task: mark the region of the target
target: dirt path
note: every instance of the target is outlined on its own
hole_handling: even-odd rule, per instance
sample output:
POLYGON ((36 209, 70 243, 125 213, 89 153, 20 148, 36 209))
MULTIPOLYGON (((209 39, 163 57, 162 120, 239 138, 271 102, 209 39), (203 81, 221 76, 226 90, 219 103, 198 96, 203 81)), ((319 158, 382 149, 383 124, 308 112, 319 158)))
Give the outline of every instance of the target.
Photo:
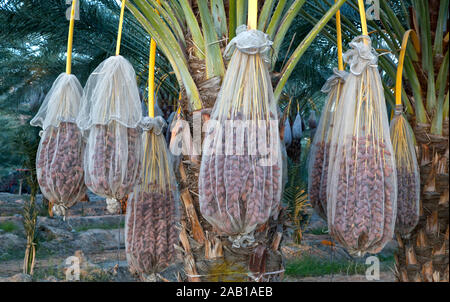
POLYGON ((287 277, 282 281, 287 282, 395 282, 395 277, 393 272, 380 272, 379 280, 368 280, 365 275, 344 275, 340 274, 336 275, 327 275, 312 277, 305 277, 299 278, 291 277, 287 277))
MULTIPOLYGON (((104 268, 108 268, 112 267, 119 262, 119 267, 127 267, 126 261, 125 250, 121 249, 118 256, 117 250, 107 251, 100 253, 94 253, 86 255, 90 262, 98 265, 104 268)), ((23 260, 16 260, 4 261, 0 262, 0 276, 10 276, 22 272, 23 260)), ((67 257, 60 257, 56 256, 43 259, 36 259, 36 263, 35 270, 57 267, 63 264, 67 257)))

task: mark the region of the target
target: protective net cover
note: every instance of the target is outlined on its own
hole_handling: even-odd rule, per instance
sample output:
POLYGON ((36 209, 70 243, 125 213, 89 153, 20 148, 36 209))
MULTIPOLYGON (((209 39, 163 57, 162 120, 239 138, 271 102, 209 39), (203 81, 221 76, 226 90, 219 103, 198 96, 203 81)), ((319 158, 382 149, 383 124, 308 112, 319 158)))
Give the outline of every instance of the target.
POLYGON ((392 142, 396 163, 398 188, 397 207, 396 231, 403 235, 408 235, 415 227, 419 221, 420 213, 420 177, 415 148, 415 141, 413 132, 408 122, 398 108, 394 117, 391 122, 390 131, 392 142))
POLYGON ((268 71, 266 54, 272 43, 264 33, 240 27, 238 35, 230 42, 225 52, 226 56, 232 55, 221 89, 207 125, 203 149, 199 180, 200 208, 202 214, 218 231, 231 236, 248 234, 258 226, 264 224, 275 211, 280 201, 282 185, 282 164, 276 104, 274 100, 270 76, 268 71))
POLYGON ((141 157, 142 167, 138 180, 128 199, 126 221, 126 252, 128 264, 131 271, 142 276, 147 276, 163 269, 175 260, 175 250, 174 245, 178 240, 178 230, 175 225, 179 218, 179 197, 171 159, 164 136, 163 129, 166 123, 162 117, 151 118, 147 117, 142 120, 143 134, 143 144, 144 150, 141 157))
POLYGON ((45 98, 38 112, 30 122, 32 126, 40 127, 45 131, 49 126, 58 127, 60 122, 68 122, 75 123, 80 107, 80 102, 83 92, 83 88, 74 74, 61 73, 57 78, 45 98))
POLYGON ((328 220, 329 229, 333 237, 351 253, 361 255, 367 252, 372 253, 378 253, 393 236, 397 205, 397 177, 395 171, 395 161, 390 136, 383 88, 377 66, 377 55, 371 46, 369 38, 361 36, 354 39, 350 44, 350 49, 344 55, 344 60, 349 64, 351 72, 346 79, 336 113, 335 126, 332 134, 327 188, 328 220))
POLYGON ((135 72, 131 64, 121 55, 110 57, 101 63, 90 76, 85 86, 80 113, 77 118, 77 124, 87 137, 84 165, 85 174, 85 181, 88 188, 96 194, 107 198, 108 210, 111 212, 119 208, 117 200, 125 197, 132 189, 138 174, 142 149, 141 130, 138 126, 142 116, 142 112, 135 72))
POLYGON ((65 215, 65 210, 75 204, 85 193, 84 174, 82 161, 85 144, 80 131, 74 121, 79 111, 82 92, 82 88, 78 80, 74 75, 62 73, 57 78, 36 115, 30 123, 34 126, 42 127, 41 136, 36 158, 36 168, 37 178, 42 194, 54 204, 54 211, 56 215, 65 215))
POLYGON ((119 200, 125 197, 132 189, 136 180, 140 166, 140 158, 142 151, 142 145, 141 132, 140 128, 128 128, 113 119, 108 125, 95 125, 89 131, 84 160, 85 182, 89 189, 94 193, 102 197, 119 200))
POLYGON ((78 126, 83 130, 87 130, 96 125, 108 125, 113 120, 122 125, 129 128, 136 128, 142 116, 142 111, 138 88, 136 82, 136 74, 131 64, 123 57, 119 55, 110 57, 101 63, 93 72, 90 76, 85 86, 80 113, 77 119, 78 126))
POLYGON ((308 194, 311 205, 322 218, 327 219, 327 204, 326 199, 329 158, 330 144, 332 134, 334 127, 334 121, 336 108, 342 91, 343 84, 348 73, 334 69, 334 74, 325 83, 321 91, 328 94, 327 100, 323 109, 310 151, 308 162, 308 194))

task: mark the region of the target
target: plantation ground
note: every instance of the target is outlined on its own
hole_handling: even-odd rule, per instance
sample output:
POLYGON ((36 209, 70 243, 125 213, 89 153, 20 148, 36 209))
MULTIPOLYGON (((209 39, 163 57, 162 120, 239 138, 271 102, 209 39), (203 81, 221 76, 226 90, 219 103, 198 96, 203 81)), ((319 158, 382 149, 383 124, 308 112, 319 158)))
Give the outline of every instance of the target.
MULTIPOLYGON (((0 281, 65 281, 65 272, 68 266, 65 262, 68 257, 75 255, 81 259, 81 281, 139 281, 128 273, 124 245, 124 215, 107 215, 104 200, 94 195, 90 195, 90 202, 80 203, 70 210, 65 222, 59 219, 45 217, 42 209, 38 221, 38 246, 34 278, 21 274, 26 243, 21 214, 26 195, 21 196, 0 192, 0 281)), ((286 267, 284 282, 331 282, 356 281, 367 282, 365 275, 365 258, 357 259, 350 256, 340 246, 330 246, 331 239, 326 232, 326 223, 313 213, 299 245, 284 237, 282 250, 285 257, 286 267)), ((379 255, 381 272, 379 281, 394 281, 393 266, 393 252, 396 244, 391 243, 379 255)), ((185 276, 177 273, 182 266, 180 257, 177 263, 161 274, 163 278, 172 281, 183 280, 185 276)), ((42 197, 38 195, 37 203, 41 207, 42 197)))

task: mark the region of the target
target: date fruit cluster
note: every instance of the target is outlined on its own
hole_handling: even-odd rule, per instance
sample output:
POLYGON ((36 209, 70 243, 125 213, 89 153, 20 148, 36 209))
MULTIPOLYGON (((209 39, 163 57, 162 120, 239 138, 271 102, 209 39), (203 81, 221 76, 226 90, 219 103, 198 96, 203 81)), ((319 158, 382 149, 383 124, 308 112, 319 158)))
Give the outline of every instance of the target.
POLYGON ((362 254, 366 252, 378 253, 392 237, 396 212, 395 196, 396 195, 393 178, 395 172, 390 160, 391 154, 387 149, 385 144, 372 136, 353 137, 348 144, 344 145, 343 156, 337 168, 337 183, 333 184, 337 190, 334 200, 328 202, 333 202, 333 207, 330 229, 331 234, 352 253, 362 254))
POLYGON ((407 234, 417 225, 419 218, 418 206, 417 191, 419 178, 415 174, 414 172, 409 169, 405 167, 397 167, 398 194, 397 201, 397 211, 396 230, 403 234, 407 234))
MULTIPOLYGON (((249 155, 249 134, 244 136, 243 145, 243 155, 237 155, 238 151, 227 156, 225 135, 220 135, 211 141, 210 147, 214 150, 213 154, 203 156, 199 179, 200 209, 204 217, 218 229, 226 234, 231 235, 250 232, 259 225, 264 224, 274 212, 279 204, 281 193, 281 154, 278 150, 278 155, 274 161, 267 165, 262 165, 261 160, 265 156, 257 155, 249 155)), ((239 130, 234 129, 232 141, 236 142, 237 133, 239 130)), ((221 129, 225 132, 225 126, 221 129)), ((250 136, 256 138, 255 134, 250 136)), ((258 146, 258 139, 255 144, 258 146)))
MULTIPOLYGON (((168 187, 165 191, 153 190, 150 193, 145 190, 131 194, 128 201, 127 212, 126 237, 126 250, 130 271, 136 274, 147 274, 168 266, 175 257, 175 250, 174 246, 178 240, 178 233, 175 226, 176 218, 175 202, 173 196, 173 191, 177 189, 168 187)), ((137 188, 141 188, 140 184, 137 188)))
POLYGON ((41 139, 37 156, 36 165, 37 179, 43 195, 54 203, 63 205, 68 208, 75 204, 85 193, 86 189, 84 182, 83 157, 84 145, 82 139, 81 133, 76 124, 69 122, 61 122, 58 127, 51 126, 44 131, 41 139))
POLYGON ((309 187, 309 198, 311 205, 315 210, 323 219, 327 220, 327 180, 328 176, 329 156, 329 151, 330 143, 326 143, 322 141, 315 144, 314 155, 314 160, 311 172, 309 179, 310 184, 309 187))
POLYGON ((139 130, 134 128, 128 128, 113 121, 107 125, 95 125, 90 131, 86 155, 86 184, 91 191, 101 196, 109 198, 121 199, 131 191, 135 183, 140 167, 140 157, 142 145, 139 130))

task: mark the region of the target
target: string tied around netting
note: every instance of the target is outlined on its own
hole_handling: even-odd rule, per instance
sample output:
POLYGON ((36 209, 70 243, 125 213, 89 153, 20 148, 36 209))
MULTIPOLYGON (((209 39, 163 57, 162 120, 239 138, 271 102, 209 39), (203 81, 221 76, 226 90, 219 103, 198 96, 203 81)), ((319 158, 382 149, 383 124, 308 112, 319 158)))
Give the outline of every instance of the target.
POLYGON ((339 70, 338 68, 334 68, 333 71, 333 75, 329 77, 321 89, 321 92, 325 93, 329 93, 333 88, 334 87, 340 83, 346 82, 345 81, 349 73, 343 70, 339 70))
POLYGON ((395 115, 399 115, 405 112, 405 108, 404 108, 403 104, 398 104, 395 106, 394 113, 395 115))
POLYGON ((114 214, 118 212, 120 210, 121 206, 120 202, 115 198, 106 198, 106 206, 107 210, 110 214, 114 214))
POLYGON ((64 219, 65 221, 66 211, 68 208, 62 203, 57 203, 59 204, 54 204, 52 208, 53 213, 57 216, 59 216, 63 217, 63 221, 64 219))
POLYGON ((145 118, 144 116, 140 122, 140 127, 141 127, 143 131, 151 131, 155 134, 157 135, 161 135, 163 134, 163 130, 167 127, 167 124, 163 117, 159 116, 158 116, 154 118, 147 116, 145 118))
POLYGON ((243 53, 250 55, 260 54, 266 63, 270 63, 270 56, 269 54, 272 47, 273 43, 269 38, 269 35, 261 31, 253 29, 249 30, 247 25, 244 24, 239 26, 236 30, 236 36, 229 43, 226 48, 224 53, 224 57, 230 59, 236 48, 243 53))
POLYGON ((235 248, 244 248, 252 246, 255 242, 255 240, 253 232, 246 234, 240 234, 233 236, 229 236, 228 238, 231 243, 232 241, 232 247, 235 248))
POLYGON ((362 35, 356 37, 349 43, 350 49, 344 53, 343 57, 344 61, 349 65, 351 73, 357 76, 362 74, 367 67, 372 67, 376 68, 378 60, 378 55, 375 50, 371 45, 371 41, 369 36, 362 35))

